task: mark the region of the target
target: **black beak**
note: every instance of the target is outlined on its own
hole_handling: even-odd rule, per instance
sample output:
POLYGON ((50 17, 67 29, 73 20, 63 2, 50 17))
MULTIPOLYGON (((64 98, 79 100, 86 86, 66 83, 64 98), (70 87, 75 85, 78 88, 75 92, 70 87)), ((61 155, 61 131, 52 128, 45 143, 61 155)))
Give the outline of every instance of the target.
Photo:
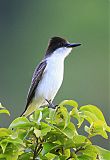
POLYGON ((72 43, 74 44, 67 43, 66 46, 67 48, 71 48, 76 47, 81 45, 81 43, 72 43))

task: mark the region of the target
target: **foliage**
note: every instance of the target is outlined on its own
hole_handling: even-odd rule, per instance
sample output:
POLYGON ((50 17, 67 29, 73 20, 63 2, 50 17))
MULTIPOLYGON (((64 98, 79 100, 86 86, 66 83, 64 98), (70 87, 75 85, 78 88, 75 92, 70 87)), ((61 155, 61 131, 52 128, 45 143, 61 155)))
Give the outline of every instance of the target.
MULTIPOLYGON (((99 135, 107 139, 108 137, 107 132, 110 132, 110 127, 108 126, 102 113, 96 106, 91 105, 87 105, 79 107, 76 101, 70 100, 66 100, 62 102, 54 109, 46 107, 44 108, 40 108, 34 112, 35 113, 28 118, 24 117, 18 117, 10 124, 9 128, 0 128, 0 160, 33 160, 37 159, 46 160, 110 160, 110 151, 104 149, 98 146, 92 144, 90 138, 94 136, 99 135), (84 129, 88 136, 81 135, 78 133, 78 129, 86 119, 89 125, 84 127, 84 129), (77 120, 77 125, 74 124, 76 118, 77 120)), ((9 111, 5 109, 1 104, 0 107, 0 113, 4 113, 9 114, 9 111)))

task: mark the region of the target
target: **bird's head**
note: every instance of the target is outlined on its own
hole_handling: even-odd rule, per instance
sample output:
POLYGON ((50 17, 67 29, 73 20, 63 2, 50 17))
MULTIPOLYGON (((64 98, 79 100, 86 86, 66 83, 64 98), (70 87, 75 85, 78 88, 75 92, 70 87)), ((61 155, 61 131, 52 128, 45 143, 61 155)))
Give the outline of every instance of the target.
POLYGON ((48 47, 46 52, 46 56, 49 56, 53 54, 56 54, 64 56, 64 58, 70 53, 73 48, 82 45, 79 43, 70 43, 66 40, 60 37, 52 37, 49 42, 48 47))

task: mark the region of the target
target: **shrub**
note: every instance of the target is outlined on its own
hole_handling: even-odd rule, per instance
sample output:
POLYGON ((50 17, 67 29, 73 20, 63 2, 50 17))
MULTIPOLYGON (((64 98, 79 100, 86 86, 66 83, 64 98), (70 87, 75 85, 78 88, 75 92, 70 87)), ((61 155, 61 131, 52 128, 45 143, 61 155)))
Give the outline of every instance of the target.
MULTIPOLYGON (((104 138, 108 138, 107 132, 110 132, 110 127, 108 126, 102 113, 96 106, 91 105, 87 105, 78 107, 78 103, 73 100, 66 100, 61 102, 56 109, 48 108, 49 107, 40 108, 33 113, 29 118, 23 117, 18 117, 10 124, 9 128, 0 128, 0 160, 33 160, 37 159, 46 160, 110 160, 110 151, 104 149, 96 145, 91 142, 91 137, 98 135, 102 136, 104 138), (84 121, 87 121, 89 125, 84 127, 85 132, 87 133, 87 137, 78 133, 78 129, 84 121), (73 122, 77 119, 77 125, 73 122)), ((0 104, 0 113, 4 113, 9 114, 9 111, 0 104)))

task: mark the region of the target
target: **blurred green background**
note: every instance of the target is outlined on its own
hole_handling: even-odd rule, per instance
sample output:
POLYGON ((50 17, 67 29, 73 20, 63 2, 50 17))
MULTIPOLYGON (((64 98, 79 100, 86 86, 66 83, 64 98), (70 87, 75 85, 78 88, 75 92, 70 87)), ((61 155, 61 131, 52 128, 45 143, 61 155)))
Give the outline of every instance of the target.
MULTIPOLYGON (((109 7, 109 1, 107 0, 36 0, 0 0, 0 71, 1 75, 0 80, 0 100, 4 106, 12 112, 10 117, 3 115, 0 120, 0 125, 4 127, 10 125, 9 124, 13 119, 21 114, 25 107, 25 103, 27 94, 31 79, 31 77, 35 67, 42 58, 48 43, 49 38, 53 36, 59 36, 63 37, 67 39, 71 42, 81 42, 82 46, 75 48, 65 62, 65 70, 64 81, 62 86, 56 97, 54 102, 58 104, 61 101, 65 99, 73 99, 77 101, 79 105, 90 104, 98 105, 103 112, 109 125, 110 125, 110 118, 109 91, 109 75, 108 77, 109 69, 108 65, 109 49, 109 35, 109 13, 108 15, 109 7)), ((100 137, 96 137, 94 140, 94 144, 98 144, 106 148, 110 148, 110 144, 108 144, 108 141, 100 137)))

